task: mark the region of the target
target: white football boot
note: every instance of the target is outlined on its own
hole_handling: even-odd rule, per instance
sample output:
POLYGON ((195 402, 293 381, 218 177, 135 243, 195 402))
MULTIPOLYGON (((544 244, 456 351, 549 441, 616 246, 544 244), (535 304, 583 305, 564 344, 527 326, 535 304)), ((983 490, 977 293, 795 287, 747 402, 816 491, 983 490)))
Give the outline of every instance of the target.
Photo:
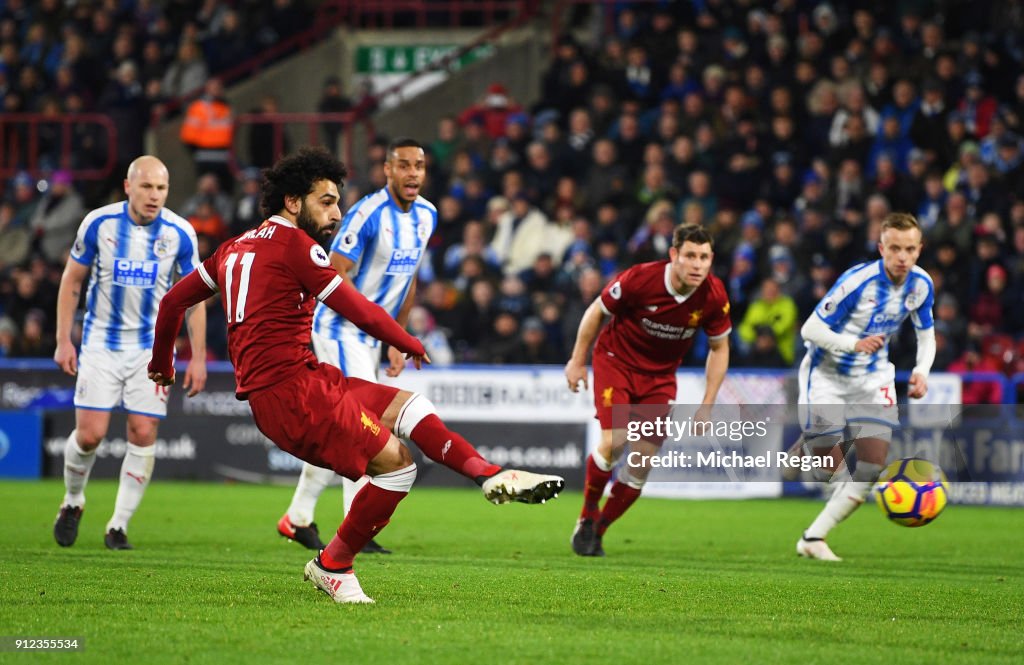
POLYGON ((796 551, 800 556, 812 559, 827 561, 839 562, 843 560, 833 553, 824 540, 820 539, 808 539, 801 537, 796 546, 796 551))
POLYGON ((512 469, 502 471, 487 479, 482 486, 482 490, 486 499, 496 504, 508 503, 513 501, 531 504, 544 503, 548 500, 557 497, 564 487, 564 479, 560 476, 540 474, 527 471, 512 469))
POLYGON ((354 572, 339 573, 326 570, 319 564, 318 557, 311 560, 305 565, 304 574, 304 580, 312 582, 315 587, 328 595, 337 603, 367 603, 371 604, 375 602, 363 592, 354 572))

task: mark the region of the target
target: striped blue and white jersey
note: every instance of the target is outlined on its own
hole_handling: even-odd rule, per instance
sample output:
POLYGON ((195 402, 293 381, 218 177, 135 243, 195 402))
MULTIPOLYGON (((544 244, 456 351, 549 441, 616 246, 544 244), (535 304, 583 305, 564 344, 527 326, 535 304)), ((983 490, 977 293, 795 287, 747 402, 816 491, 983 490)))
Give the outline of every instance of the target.
POLYGON ((184 219, 166 208, 162 209, 155 220, 147 225, 138 225, 129 217, 127 200, 93 210, 84 218, 71 251, 71 259, 92 268, 87 293, 82 345, 83 349, 144 350, 152 348, 155 322, 160 301, 177 277, 188 275, 199 263, 196 235, 191 225, 184 219))
POLYGON ((888 341, 899 329, 904 320, 910 317, 915 327, 920 330, 933 328, 934 285, 928 274, 921 267, 914 266, 902 285, 893 284, 884 270, 883 263, 880 259, 852 267, 841 276, 817 306, 814 315, 819 316, 835 333, 852 335, 861 338, 880 334, 886 337, 886 342, 875 354, 831 352, 806 341, 811 358, 812 367, 844 376, 863 376, 883 367, 888 363, 888 341))
MULTIPOLYGON (((408 212, 403 212, 386 187, 357 202, 346 214, 330 250, 353 261, 349 276, 354 287, 367 298, 382 307, 393 317, 397 316, 426 253, 427 244, 437 225, 437 210, 431 203, 422 197, 417 197, 408 212)), ((380 343, 322 303, 318 303, 314 315, 313 332, 334 339, 356 334, 360 341, 372 347, 378 347, 380 343)))

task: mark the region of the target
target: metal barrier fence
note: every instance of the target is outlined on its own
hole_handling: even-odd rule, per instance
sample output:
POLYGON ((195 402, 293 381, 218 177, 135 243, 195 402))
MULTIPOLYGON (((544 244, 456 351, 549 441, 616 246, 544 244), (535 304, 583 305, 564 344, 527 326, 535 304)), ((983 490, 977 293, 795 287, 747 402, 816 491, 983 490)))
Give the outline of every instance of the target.
MULTIPOLYGON (((5 180, 23 170, 36 178, 46 177, 48 170, 65 169, 71 171, 72 179, 80 181, 93 181, 107 178, 116 164, 117 128, 108 115, 97 113, 62 113, 56 116, 38 113, 1 113, 0 118, 0 180, 5 180), (94 154, 105 154, 105 161, 101 164, 82 166, 76 164, 76 154, 85 149, 78 143, 85 139, 81 131, 91 132, 98 128, 106 136, 94 148, 94 154), (40 164, 41 158, 52 157, 42 152, 44 147, 56 152, 52 164, 40 164), (56 142, 54 146, 42 146, 45 141, 56 142)), ((90 133, 89 139, 95 140, 103 138, 90 133)))
MULTIPOLYGON (((244 133, 241 128, 259 125, 270 125, 272 134, 272 147, 275 161, 285 154, 285 136, 288 125, 303 126, 308 134, 307 145, 318 145, 323 143, 322 138, 324 127, 330 125, 337 125, 342 142, 341 156, 351 173, 355 158, 356 129, 361 125, 364 144, 362 148, 363 155, 375 138, 375 129, 370 117, 354 112, 342 113, 248 113, 237 116, 235 120, 235 141, 232 146, 229 161, 232 171, 236 173, 242 165, 238 157, 237 143, 244 133)), ((328 146, 333 152, 337 146, 328 146)))

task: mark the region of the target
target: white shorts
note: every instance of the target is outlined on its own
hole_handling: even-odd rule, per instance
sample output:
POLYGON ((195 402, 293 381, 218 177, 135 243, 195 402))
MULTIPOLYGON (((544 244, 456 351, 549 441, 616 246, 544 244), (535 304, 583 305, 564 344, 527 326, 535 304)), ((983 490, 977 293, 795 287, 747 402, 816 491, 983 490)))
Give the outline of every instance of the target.
POLYGON ((858 426, 858 434, 853 438, 866 437, 890 438, 892 429, 899 426, 899 418, 894 381, 895 367, 890 363, 867 375, 855 377, 843 376, 817 368, 811 369, 811 354, 807 354, 800 365, 798 411, 802 431, 813 436, 838 434, 854 423, 858 426))
POLYGON ((161 387, 148 378, 147 366, 152 356, 151 350, 121 351, 82 349, 78 361, 78 371, 74 401, 76 408, 109 411, 119 407, 128 412, 161 418, 166 417, 169 387, 161 387))
POLYGON ((359 340, 357 334, 348 334, 343 332, 340 339, 323 336, 313 331, 312 340, 314 352, 318 360, 338 367, 346 376, 374 382, 378 381, 381 347, 372 347, 359 340))

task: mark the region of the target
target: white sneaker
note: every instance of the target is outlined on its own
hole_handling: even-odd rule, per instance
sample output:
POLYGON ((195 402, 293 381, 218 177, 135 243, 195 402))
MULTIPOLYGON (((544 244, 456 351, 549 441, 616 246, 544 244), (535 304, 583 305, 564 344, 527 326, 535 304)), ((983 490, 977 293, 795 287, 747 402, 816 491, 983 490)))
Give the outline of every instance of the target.
POLYGON ((800 556, 812 559, 837 562, 842 561, 842 559, 833 553, 824 540, 808 540, 803 537, 801 537, 796 546, 796 551, 800 556))
POLYGON ((311 581, 316 588, 324 592, 338 603, 373 603, 376 602, 363 592, 354 572, 341 573, 331 572, 321 567, 317 557, 305 564, 304 575, 304 581, 311 581))
POLYGON ((559 476, 540 474, 527 471, 512 469, 506 469, 489 478, 483 483, 482 488, 486 499, 497 505, 514 501, 530 504, 544 503, 548 500, 557 497, 564 486, 564 479, 559 476))

